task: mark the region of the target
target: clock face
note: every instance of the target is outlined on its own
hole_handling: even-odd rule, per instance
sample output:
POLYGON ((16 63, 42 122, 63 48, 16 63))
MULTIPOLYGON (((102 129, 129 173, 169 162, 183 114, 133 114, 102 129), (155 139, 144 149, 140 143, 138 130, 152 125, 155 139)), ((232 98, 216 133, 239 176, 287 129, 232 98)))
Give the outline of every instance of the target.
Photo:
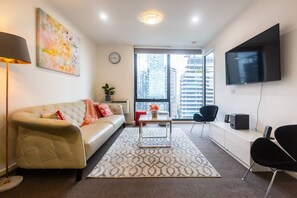
POLYGON ((111 52, 113 53, 110 53, 109 58, 109 60, 112 64, 116 64, 120 62, 121 58, 119 54, 120 53, 115 52, 111 52))

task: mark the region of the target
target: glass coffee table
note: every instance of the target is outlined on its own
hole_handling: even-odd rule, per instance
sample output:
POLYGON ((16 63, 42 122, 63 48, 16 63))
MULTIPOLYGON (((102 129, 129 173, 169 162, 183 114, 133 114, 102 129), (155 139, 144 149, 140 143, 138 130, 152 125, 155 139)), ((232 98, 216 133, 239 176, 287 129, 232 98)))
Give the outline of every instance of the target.
POLYGON ((171 148, 172 144, 172 118, 167 115, 158 115, 158 117, 156 118, 152 118, 151 115, 141 115, 139 119, 139 147, 142 148, 171 148), (164 136, 153 136, 155 135, 149 136, 143 136, 143 123, 149 124, 153 123, 157 124, 161 123, 165 123, 166 129, 166 135, 164 136), (164 138, 166 143, 165 144, 161 144, 151 145, 143 144, 143 140, 146 138, 164 138))

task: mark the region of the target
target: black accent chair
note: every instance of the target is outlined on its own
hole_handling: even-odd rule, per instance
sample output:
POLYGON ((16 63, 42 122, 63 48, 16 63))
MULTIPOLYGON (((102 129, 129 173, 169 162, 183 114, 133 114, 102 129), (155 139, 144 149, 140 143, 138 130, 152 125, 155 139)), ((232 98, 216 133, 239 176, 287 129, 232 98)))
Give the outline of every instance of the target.
MULTIPOLYGON (((258 164, 266 167, 270 167, 274 174, 273 175, 265 195, 266 198, 270 191, 276 175, 278 171, 290 171, 297 172, 297 125, 288 125, 277 128, 275 132, 275 137, 280 146, 279 146, 273 142, 268 138, 258 138, 253 144, 251 148, 251 156, 254 161, 251 167, 253 166, 254 162, 258 164)), ((243 179, 245 180, 246 174, 243 179)))
MULTIPOLYGON (((272 127, 268 125, 267 124, 263 133, 263 138, 270 139, 275 139, 270 137, 272 129, 272 127)), ((255 163, 255 161, 253 161, 253 162, 243 177, 242 180, 245 180, 246 177, 251 170, 255 163)))
MULTIPOLYGON (((214 121, 216 118, 219 107, 215 105, 207 105, 200 108, 200 113, 195 113, 193 117, 194 121, 196 122, 203 123, 201 134, 201 138, 203 134, 204 124, 214 121)), ((192 132, 193 128, 196 123, 194 123, 192 127, 190 132, 192 132)))

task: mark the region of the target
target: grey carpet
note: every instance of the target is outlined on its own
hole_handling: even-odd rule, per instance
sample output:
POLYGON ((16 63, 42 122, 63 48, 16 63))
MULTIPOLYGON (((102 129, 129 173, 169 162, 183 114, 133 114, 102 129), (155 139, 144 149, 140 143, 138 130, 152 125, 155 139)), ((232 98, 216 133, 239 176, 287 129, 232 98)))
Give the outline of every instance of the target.
MULTIPOLYGON (((193 142, 222 176, 222 178, 151 178, 129 179, 95 179, 87 178, 78 183, 75 182, 75 171, 71 170, 51 171, 46 170, 42 171, 24 171, 24 180, 21 185, 4 193, 0 193, 0 197, 6 198, 25 197, 31 198, 40 197, 44 198, 63 197, 74 197, 126 198, 142 197, 145 198, 165 198, 169 197, 176 198, 202 198, 206 197, 221 198, 228 198, 255 197, 263 198, 272 175, 271 173, 252 173, 247 177, 247 181, 242 181, 241 178, 244 174, 246 170, 243 166, 211 141, 208 137, 207 128, 205 126, 205 132, 201 140, 200 133, 201 127, 197 125, 191 135, 189 132, 192 125, 182 124, 175 124, 174 127, 182 128, 184 132, 188 135, 193 142)), ((269 197, 272 198, 291 198, 296 197, 297 191, 297 180, 283 173, 277 175, 269 197)), ((101 158, 121 131, 119 131, 99 151, 97 157, 101 158)))
MULTIPOLYGON (((171 148, 139 148, 138 135, 139 132, 137 128, 127 128, 120 135, 115 142, 93 170, 88 177, 103 178, 129 178, 152 177, 220 177, 219 173, 214 168, 205 157, 180 128, 173 128, 172 133, 172 144, 171 148)), ((142 144, 145 145, 169 145, 168 137, 166 134, 166 128, 158 127, 144 127, 143 133, 142 144)))

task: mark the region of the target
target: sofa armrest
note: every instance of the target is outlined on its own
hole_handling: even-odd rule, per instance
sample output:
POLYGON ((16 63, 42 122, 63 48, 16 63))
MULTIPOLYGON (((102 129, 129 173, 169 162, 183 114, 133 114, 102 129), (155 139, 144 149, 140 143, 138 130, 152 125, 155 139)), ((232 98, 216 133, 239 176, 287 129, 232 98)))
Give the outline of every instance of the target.
POLYGON ((18 128, 16 151, 16 161, 18 166, 22 168, 34 169, 51 168, 55 169, 72 168, 74 169, 86 167, 86 158, 84 144, 80 128, 65 120, 59 120, 39 118, 28 112, 17 112, 12 115, 13 122, 17 124, 18 128))
POLYGON ((110 103, 108 103, 108 105, 111 111, 116 115, 124 115, 123 111, 122 106, 123 105, 119 104, 114 103, 116 104, 110 103))

